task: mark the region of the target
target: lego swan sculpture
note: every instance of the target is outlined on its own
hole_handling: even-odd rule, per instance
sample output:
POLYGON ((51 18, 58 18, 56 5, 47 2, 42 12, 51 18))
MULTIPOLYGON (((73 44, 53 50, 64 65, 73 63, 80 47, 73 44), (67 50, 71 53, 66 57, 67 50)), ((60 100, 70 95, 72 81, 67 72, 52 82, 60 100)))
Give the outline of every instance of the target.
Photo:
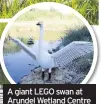
POLYGON ((92 52, 93 52, 93 44, 91 42, 79 41, 74 41, 69 44, 63 48, 56 52, 52 54, 50 54, 46 51, 43 48, 43 39, 44 31, 44 27, 42 22, 38 22, 36 25, 40 27, 40 34, 39 39, 38 50, 36 54, 34 51, 33 51, 27 46, 22 42, 20 40, 10 37, 9 36, 10 40, 11 40, 19 46, 30 56, 37 61, 40 66, 41 66, 42 70, 42 79, 44 79, 44 73, 45 69, 49 69, 49 75, 48 80, 51 80, 51 71, 52 73, 51 69, 55 67, 57 67, 66 68, 67 64, 73 60, 80 57, 92 52))

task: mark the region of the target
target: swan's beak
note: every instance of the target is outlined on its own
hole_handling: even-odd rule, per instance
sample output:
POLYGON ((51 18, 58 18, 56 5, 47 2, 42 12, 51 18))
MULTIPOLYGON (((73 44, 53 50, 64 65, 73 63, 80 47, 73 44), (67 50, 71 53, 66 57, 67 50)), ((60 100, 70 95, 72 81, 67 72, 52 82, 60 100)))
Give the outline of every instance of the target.
POLYGON ((35 25, 39 26, 41 24, 39 22, 35 25))

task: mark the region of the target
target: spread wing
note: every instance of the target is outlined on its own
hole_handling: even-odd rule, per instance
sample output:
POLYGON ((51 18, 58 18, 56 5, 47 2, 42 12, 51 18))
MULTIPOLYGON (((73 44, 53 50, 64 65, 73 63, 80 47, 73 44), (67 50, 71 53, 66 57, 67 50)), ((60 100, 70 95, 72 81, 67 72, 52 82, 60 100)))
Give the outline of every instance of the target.
POLYGON ((73 41, 73 42, 61 49, 55 53, 52 54, 52 57, 54 61, 55 66, 58 67, 62 67, 63 68, 67 66, 67 64, 75 59, 83 56, 88 54, 89 53, 93 52, 93 43, 89 42, 81 41, 73 41))
POLYGON ((36 60, 36 57, 34 52, 32 52, 32 50, 26 45, 18 39, 13 38, 9 36, 9 39, 13 41, 13 42, 19 46, 30 56, 36 60))

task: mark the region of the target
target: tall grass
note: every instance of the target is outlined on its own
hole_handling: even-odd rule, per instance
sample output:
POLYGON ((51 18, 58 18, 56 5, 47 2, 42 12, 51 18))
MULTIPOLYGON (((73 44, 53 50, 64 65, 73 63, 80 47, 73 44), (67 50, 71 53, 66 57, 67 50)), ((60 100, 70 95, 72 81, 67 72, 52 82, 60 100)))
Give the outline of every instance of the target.
POLYGON ((71 7, 75 9, 79 12, 88 20, 90 24, 98 24, 98 12, 99 12, 98 10, 99 0, 22 0, 24 1, 20 0, 22 1, 18 0, 13 0, 12 4, 11 2, 10 4, 9 0, 8 1, 8 2, 5 0, 0 0, 0 18, 5 18, 14 16, 18 11, 30 5, 41 2, 56 2, 64 4, 71 7))

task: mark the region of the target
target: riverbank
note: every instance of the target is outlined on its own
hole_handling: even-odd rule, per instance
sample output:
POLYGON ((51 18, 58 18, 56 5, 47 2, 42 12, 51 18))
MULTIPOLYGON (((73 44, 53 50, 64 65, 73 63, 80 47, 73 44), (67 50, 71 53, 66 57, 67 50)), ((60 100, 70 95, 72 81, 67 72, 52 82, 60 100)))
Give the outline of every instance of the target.
POLYGON ((75 73, 71 71, 71 72, 66 71, 69 69, 67 69, 63 70, 65 69, 56 69, 52 71, 52 77, 50 83, 48 80, 47 82, 48 76, 48 71, 45 72, 45 78, 43 81, 41 75, 42 74, 41 71, 42 73, 41 68, 38 68, 36 69, 29 74, 25 76, 21 79, 20 84, 49 84, 47 83, 56 84, 62 84, 75 83, 76 82, 77 84, 79 80, 80 83, 84 78, 85 76, 82 74, 78 74, 78 75, 75 73), (76 80, 79 76, 81 78, 76 81, 74 81, 76 77, 76 80))
POLYGON ((47 82, 48 76, 48 69, 45 73, 45 79, 43 82, 41 75, 42 73, 41 68, 37 68, 33 70, 27 75, 23 76, 19 82, 21 84, 78 84, 82 82, 88 73, 90 69, 92 61, 93 60, 91 60, 88 58, 83 57, 78 59, 77 59, 68 64, 67 68, 64 69, 60 68, 56 68, 52 70, 52 77, 50 83, 48 80, 47 82))

